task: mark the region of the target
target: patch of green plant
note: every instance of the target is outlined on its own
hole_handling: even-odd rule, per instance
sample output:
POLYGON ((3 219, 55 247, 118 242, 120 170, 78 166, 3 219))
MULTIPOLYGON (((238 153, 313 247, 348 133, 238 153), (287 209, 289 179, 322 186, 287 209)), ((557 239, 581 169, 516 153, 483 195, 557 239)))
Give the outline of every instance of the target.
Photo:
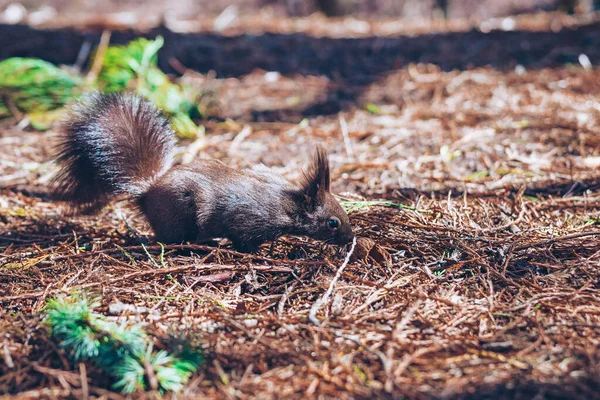
POLYGON ((444 162, 448 163, 452 161, 454 159, 461 156, 462 155, 462 151, 461 150, 457 150, 451 151, 450 146, 446 145, 443 145, 440 149, 440 154, 444 162))
POLYGON ((441 269, 439 270, 433 271, 433 273, 436 277, 441 278, 445 275, 446 271, 447 270, 441 269))
POLYGON ((377 200, 375 201, 342 201, 341 204, 344 209, 348 214, 356 212, 366 208, 378 206, 405 209, 418 212, 425 213, 433 213, 428 210, 418 209, 414 207, 390 201, 377 200))
POLYGON ((47 301, 45 323, 51 336, 66 353, 76 362, 89 360, 115 378, 114 388, 126 393, 130 393, 140 390, 179 391, 204 362, 201 351, 185 344, 179 346, 178 351, 171 354, 164 350, 154 351, 152 339, 144 331, 142 324, 115 323, 105 316, 92 311, 100 305, 99 299, 90 299, 83 293, 76 293, 69 295, 62 295, 47 301))
POLYGON ((369 103, 365 104, 365 110, 372 114, 376 114, 376 115, 381 113, 381 108, 377 105, 372 103, 369 103))
POLYGON ((310 122, 308 118, 303 118, 298 124, 299 127, 305 128, 309 126, 310 122))
POLYGON ((0 118, 10 117, 16 111, 26 114, 34 112, 39 113, 45 113, 62 107, 82 92, 83 82, 80 76, 71 74, 48 62, 39 59, 14 57, 0 62, 0 118))
POLYGON ((352 364, 352 367, 355 373, 359 376, 360 380, 364 383, 367 383, 368 381, 368 376, 360 366, 356 364, 352 364))
POLYGON ((465 181, 478 181, 486 178, 489 177, 489 171, 479 171, 471 174, 464 178, 465 181))
POLYGON ((164 44, 163 38, 159 36, 153 41, 144 38, 140 38, 133 41, 126 45, 116 45, 107 47, 102 60, 102 66, 97 78, 97 83, 98 89, 108 92, 116 92, 128 89, 135 89, 134 82, 138 78, 156 83, 158 81, 162 83, 164 73, 157 74, 153 67, 157 66, 157 55, 159 50, 164 44))
POLYGON ((195 139, 203 134, 203 129, 194 123, 193 118, 198 118, 202 116, 198 106, 201 94, 189 87, 171 82, 166 74, 158 68, 158 52, 165 42, 159 35, 155 40, 139 38, 125 45, 108 46, 104 52, 98 52, 96 56, 102 58, 101 67, 95 80, 87 82, 80 76, 69 73, 48 62, 33 58, 11 58, 0 62, 0 118, 10 117, 17 113, 27 114, 33 128, 40 130, 48 129, 62 114, 61 108, 85 91, 94 90, 112 92, 133 91, 152 102, 170 117, 173 128, 180 137, 195 139))

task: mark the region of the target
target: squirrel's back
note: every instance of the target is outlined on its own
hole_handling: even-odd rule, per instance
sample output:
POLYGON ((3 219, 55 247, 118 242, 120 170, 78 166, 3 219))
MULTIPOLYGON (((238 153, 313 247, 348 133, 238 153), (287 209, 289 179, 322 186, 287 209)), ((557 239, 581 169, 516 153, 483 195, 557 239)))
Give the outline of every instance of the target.
POLYGON ((115 94, 103 94, 95 92, 84 96, 81 100, 71 107, 68 118, 61 127, 57 158, 60 169, 56 179, 58 193, 60 197, 90 211, 97 210, 106 204, 112 196, 126 194, 132 197, 138 197, 145 193, 153 182, 171 167, 175 145, 174 134, 167 120, 153 104, 136 96, 115 94))

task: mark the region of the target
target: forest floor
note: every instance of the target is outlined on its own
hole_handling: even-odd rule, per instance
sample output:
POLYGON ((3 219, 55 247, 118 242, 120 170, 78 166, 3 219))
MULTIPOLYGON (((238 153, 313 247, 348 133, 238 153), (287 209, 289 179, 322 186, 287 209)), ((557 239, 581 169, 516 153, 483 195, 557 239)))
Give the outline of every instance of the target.
MULTIPOLYGON (((180 397, 235 398, 423 398, 464 399, 503 398, 597 398, 600 379, 600 67, 600 23, 540 14, 506 22, 488 26, 490 33, 454 26, 451 33, 438 26, 436 35, 421 27, 402 36, 356 38, 356 21, 337 23, 334 35, 292 33, 300 20, 290 21, 285 34, 202 38, 207 60, 194 72, 172 62, 189 81, 201 87, 212 110, 203 140, 180 143, 179 160, 211 156, 240 167, 262 162, 294 180, 318 143, 330 152, 333 191, 352 206, 350 217, 360 243, 348 265, 343 264, 347 249, 328 247, 304 238, 284 237, 252 254, 237 253, 226 245, 166 245, 163 258, 147 224, 126 201, 115 202, 96 216, 76 216, 49 196, 55 131, 33 132, 24 121, 0 121, 0 393, 36 398, 123 397, 110 389, 110 381, 90 365, 86 372, 68 361, 48 336, 40 320, 45 299, 80 288, 103 297, 102 312, 117 320, 145 321, 157 336, 180 330, 200 339, 207 355, 207 365, 187 385, 180 397), (137 314, 111 313, 108 306, 122 303, 143 307, 137 314), (132 230, 151 240, 145 252, 132 230), (258 56, 242 50, 253 44, 260 48, 258 56), (318 308, 319 303, 330 287, 332 295, 318 308)), ((195 70, 192 55, 182 65, 195 70)))

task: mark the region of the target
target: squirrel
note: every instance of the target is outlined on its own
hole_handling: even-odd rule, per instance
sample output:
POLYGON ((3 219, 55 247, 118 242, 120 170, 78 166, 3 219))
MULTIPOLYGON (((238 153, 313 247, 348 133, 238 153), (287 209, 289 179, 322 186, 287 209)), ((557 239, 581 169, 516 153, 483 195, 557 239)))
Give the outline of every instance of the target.
POLYGON ((203 242, 218 238, 228 238, 235 249, 244 252, 253 252, 262 244, 285 234, 307 236, 328 243, 343 245, 353 240, 354 236, 347 214, 330 192, 330 171, 326 152, 319 146, 308 168, 303 172, 299 185, 295 185, 273 170, 262 165, 240 170, 234 169, 217 160, 198 160, 186 165, 174 165, 175 136, 169 122, 153 104, 135 95, 108 94, 92 92, 70 107, 67 119, 60 126, 56 158, 60 170, 55 178, 56 192, 60 199, 74 204, 77 209, 95 213, 119 195, 126 195, 134 201, 150 224, 158 241, 166 243, 203 242))

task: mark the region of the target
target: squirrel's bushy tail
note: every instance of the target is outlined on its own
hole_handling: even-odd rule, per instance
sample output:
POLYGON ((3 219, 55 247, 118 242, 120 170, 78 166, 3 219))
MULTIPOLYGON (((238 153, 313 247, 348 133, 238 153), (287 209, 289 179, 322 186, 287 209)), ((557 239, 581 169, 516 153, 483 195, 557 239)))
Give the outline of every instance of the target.
POLYGON ((115 94, 103 94, 95 92, 84 96, 81 100, 71 107, 68 119, 62 124, 56 159, 60 167, 60 171, 56 177, 57 193, 59 197, 89 211, 97 210, 106 204, 112 196, 126 194, 132 197, 138 197, 148 190, 153 181, 163 174, 171 167, 175 145, 174 134, 167 120, 153 104, 136 96, 115 94))

